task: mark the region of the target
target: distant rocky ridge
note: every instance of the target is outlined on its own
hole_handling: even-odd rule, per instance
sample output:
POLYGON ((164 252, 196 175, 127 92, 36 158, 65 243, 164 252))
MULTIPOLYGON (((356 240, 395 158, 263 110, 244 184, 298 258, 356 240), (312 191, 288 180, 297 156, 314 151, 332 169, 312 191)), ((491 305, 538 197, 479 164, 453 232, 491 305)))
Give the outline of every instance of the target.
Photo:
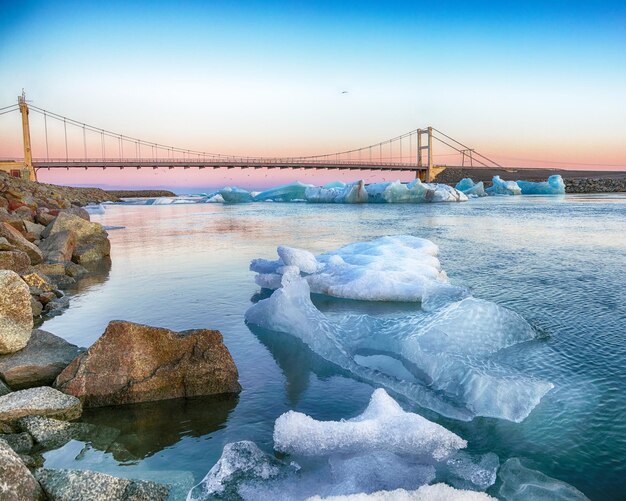
POLYGON ((109 190, 106 192, 114 197, 119 198, 145 198, 170 197, 174 197, 177 195, 171 191, 165 190, 109 190))

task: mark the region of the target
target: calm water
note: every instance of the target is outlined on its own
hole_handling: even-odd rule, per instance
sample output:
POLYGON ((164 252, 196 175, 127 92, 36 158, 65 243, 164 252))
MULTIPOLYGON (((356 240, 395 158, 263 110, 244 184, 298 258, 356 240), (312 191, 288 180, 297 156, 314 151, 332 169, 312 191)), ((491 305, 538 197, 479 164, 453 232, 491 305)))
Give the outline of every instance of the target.
MULTIPOLYGON (((250 332, 242 317, 258 290, 247 267, 254 257, 274 258, 276 246, 282 243, 321 252, 350 242, 394 234, 410 234, 430 239, 439 245, 441 263, 453 282, 469 286, 475 295, 515 310, 549 336, 523 358, 509 361, 512 365, 553 382, 556 386, 521 424, 483 418, 465 424, 425 414, 469 440, 471 451, 497 453, 503 462, 508 457, 529 457, 540 471, 574 485, 593 499, 619 499, 626 491, 626 195, 539 197, 492 197, 461 204, 347 206, 288 204, 141 206, 110 206, 104 216, 92 216, 97 222, 126 228, 110 231, 113 264, 110 271, 81 284, 67 312, 45 323, 43 328, 85 347, 94 342, 112 319, 122 319, 180 330, 196 328, 220 329, 239 369, 243 390, 238 398, 203 398, 88 411, 83 419, 93 424, 118 428, 122 432, 111 446, 104 429, 88 443, 74 441, 46 455, 46 466, 93 469, 125 476, 177 480, 182 494, 192 481, 200 481, 219 457, 224 444, 249 438, 270 452, 274 419, 291 408, 323 420, 351 417, 363 411, 373 390, 315 356, 305 345, 286 336, 250 332)), ((364 303, 317 300, 323 311, 365 311, 364 303)), ((369 311, 386 312, 414 305, 375 304, 369 311)), ((422 411, 403 401, 406 409, 422 411)))

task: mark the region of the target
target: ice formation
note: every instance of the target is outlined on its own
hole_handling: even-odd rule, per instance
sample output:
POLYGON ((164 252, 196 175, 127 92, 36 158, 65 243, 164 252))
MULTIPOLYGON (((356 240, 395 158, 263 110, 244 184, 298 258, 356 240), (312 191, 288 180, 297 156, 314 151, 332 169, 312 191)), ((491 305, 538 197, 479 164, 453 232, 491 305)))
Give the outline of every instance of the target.
POLYGON ((493 176, 492 182, 492 186, 485 190, 487 194, 492 195, 519 195, 522 193, 521 189, 518 184, 514 181, 505 181, 500 178, 500 176, 495 175, 497 176, 493 176))
POLYGON ((430 241, 409 236, 385 237, 369 242, 352 244, 315 258, 321 265, 317 273, 303 274, 297 266, 288 266, 282 261, 254 260, 250 269, 259 272, 256 283, 276 289, 271 296, 250 307, 246 314, 246 322, 270 330, 290 334, 303 341, 318 355, 350 372, 358 378, 388 389, 440 414, 457 419, 470 420, 476 416, 494 417, 518 422, 523 420, 554 385, 524 374, 499 362, 497 355, 505 350, 515 350, 518 344, 534 340, 537 336, 533 328, 519 315, 494 303, 471 297, 466 289, 449 284, 436 258, 437 247, 430 241), (353 299, 422 301, 422 309, 397 317, 375 317, 368 315, 349 315, 333 321, 315 307, 310 298, 311 291, 353 299))
POLYGON ((559 480, 549 477, 541 472, 524 467, 517 458, 511 458, 504 463, 500 470, 499 475, 502 482, 499 493, 506 501, 524 501, 532 499, 540 500, 561 501, 583 501, 588 499, 585 495, 572 486, 559 480))
POLYGON ((336 186, 312 187, 306 189, 305 194, 306 201, 314 203, 368 203, 368 195, 364 183, 361 179, 360 181, 342 186, 340 185, 336 186))
MULTIPOLYGON (((416 414, 406 412, 381 388, 373 393, 369 405, 361 415, 345 421, 318 421, 303 414, 290 411, 276 419, 274 434, 274 449, 287 454, 282 461, 260 450, 254 443, 245 441, 226 445, 221 457, 201 482, 188 493, 187 501, 207 501, 211 499, 238 499, 259 501, 279 499, 286 501, 303 501, 314 496, 319 497, 377 493, 399 489, 417 489, 430 483, 478 477, 484 482, 467 483, 469 489, 484 490, 495 483, 495 471, 485 475, 484 459, 474 460, 466 453, 458 450, 466 446, 466 442, 454 433, 416 414)), ((490 499, 487 497, 472 497, 472 491, 461 491, 442 484, 437 484, 423 493, 465 496, 458 499, 490 499)), ((435 496, 415 499, 440 499, 435 496)))
POLYGON ((254 197, 254 201, 264 201, 269 200, 277 202, 284 202, 301 201, 305 199, 305 192, 308 188, 312 188, 314 186, 298 182, 269 189, 261 192, 254 197))
POLYGON ((274 443, 277 450, 295 455, 306 456, 365 453, 372 450, 383 450, 396 454, 408 454, 417 455, 430 461, 441 461, 457 450, 467 446, 467 442, 441 426, 428 420, 417 414, 405 412, 383 389, 376 389, 366 410, 360 415, 352 419, 339 421, 318 421, 304 414, 292 411, 287 412, 277 419, 274 430, 274 443))
POLYGON ((290 249, 290 253, 307 253, 309 262, 306 269, 302 268, 294 260, 285 261, 279 248, 279 260, 254 259, 249 268, 259 274, 255 279, 259 286, 270 289, 276 289, 280 287, 282 276, 287 266, 294 265, 299 267, 313 292, 341 298, 376 301, 406 301, 413 302, 422 301, 426 298, 433 300, 436 295, 454 295, 460 298, 468 294, 466 290, 449 284, 437 258, 438 247, 429 240, 411 236, 381 237, 369 242, 354 243, 315 257, 309 251, 290 249))
POLYGON ((396 501, 494 501, 496 499, 482 492, 478 492, 459 490, 442 483, 431 485, 425 485, 414 491, 408 491, 404 489, 398 489, 391 491, 380 491, 369 494, 361 493, 349 495, 332 496, 324 498, 317 496, 311 497, 306 501, 396 501))
POLYGON ((523 195, 533 194, 548 195, 554 195, 565 194, 565 185, 561 175, 551 175, 547 181, 541 182, 517 181, 523 195))
POLYGON ((226 187, 218 191, 222 198, 223 198, 224 202, 229 204, 240 203, 247 203, 253 201, 253 195, 249 191, 236 187, 226 187))
POLYGON ((101 204, 89 204, 83 207, 83 209, 87 211, 90 215, 100 215, 105 214, 105 207, 101 204))
POLYGON ((488 195, 485 191, 483 182, 474 183, 471 178, 465 178, 458 182, 455 188, 471 198, 476 197, 482 197, 488 195))

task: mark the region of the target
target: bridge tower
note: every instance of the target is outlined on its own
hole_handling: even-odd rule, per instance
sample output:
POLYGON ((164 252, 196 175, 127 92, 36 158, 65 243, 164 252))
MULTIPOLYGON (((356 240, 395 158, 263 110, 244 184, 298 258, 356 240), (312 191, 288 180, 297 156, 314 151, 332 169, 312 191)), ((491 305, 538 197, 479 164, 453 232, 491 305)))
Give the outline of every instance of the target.
POLYGON ((33 181, 37 181, 36 172, 33 167, 32 156, 29 121, 29 111, 24 91, 22 93, 18 98, 18 102, 22 120, 23 139, 24 157, 24 167, 28 169, 29 175, 29 180, 33 181))
POLYGON ((427 129, 417 129, 417 136, 418 145, 417 150, 417 161, 418 169, 417 173, 422 181, 430 182, 433 170, 432 145, 432 127, 428 127, 427 129), (427 167, 426 172, 424 175, 423 166, 423 158, 422 151, 427 149, 427 167), (427 135, 425 146, 423 143, 422 135, 427 135))

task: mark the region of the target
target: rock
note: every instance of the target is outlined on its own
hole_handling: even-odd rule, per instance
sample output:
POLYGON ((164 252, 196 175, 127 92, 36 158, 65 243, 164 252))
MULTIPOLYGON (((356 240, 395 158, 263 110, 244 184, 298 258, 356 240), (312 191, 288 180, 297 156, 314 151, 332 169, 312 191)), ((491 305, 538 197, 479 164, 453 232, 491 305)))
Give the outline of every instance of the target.
POLYGON ((88 270, 82 266, 76 263, 70 261, 70 262, 65 263, 65 274, 70 277, 77 279, 82 277, 88 273, 88 270))
POLYGON ((71 261, 73 253, 76 247, 76 242, 77 240, 76 233, 70 230, 65 230, 53 234, 48 237, 41 240, 39 244, 39 247, 43 254, 45 261, 52 263, 59 263, 71 261))
POLYGON ((37 273, 48 276, 63 275, 67 272, 65 270, 66 268, 65 263, 42 263, 31 267, 31 270, 37 273))
POLYGON ((42 467, 44 463, 44 459, 40 454, 28 455, 24 454, 20 454, 19 457, 28 468, 32 470, 33 469, 42 467))
POLYGON ((31 296, 31 303, 32 315, 33 317, 37 317, 41 316, 44 307, 42 303, 37 299, 35 297, 31 296))
POLYGON ((49 213, 46 208, 45 212, 44 210, 42 210, 38 211, 35 217, 35 221, 40 224, 44 226, 46 226, 53 222, 56 217, 55 215, 49 213))
POLYGON ((97 472, 86 470, 62 470, 40 469, 35 472, 35 476, 50 499, 56 501, 107 501, 111 500, 122 501, 157 501, 166 499, 169 492, 169 487, 155 482, 124 479, 97 472))
POLYGON ((76 281, 74 278, 64 275, 57 275, 49 277, 56 285, 58 289, 64 290, 69 288, 75 285, 76 281))
POLYGON ((11 245, 6 238, 2 237, 0 237, 0 251, 14 251, 18 250, 15 246, 11 245))
POLYGON ((62 310, 69 307, 69 297, 63 296, 52 300, 47 303, 44 308, 44 312, 48 315, 54 315, 58 314, 62 310))
MULTIPOLYGON (((0 379, 0 396, 6 395, 7 394, 11 392, 10 388, 0 379)), ((4 433, 1 431, 0 429, 0 433, 4 433)))
POLYGON ((24 223, 23 222, 26 232, 27 232, 34 235, 36 239, 40 238, 41 234, 45 228, 45 226, 43 225, 25 220, 24 223))
POLYGON ((29 416, 19 420, 16 425, 28 435, 32 437, 38 446, 48 449, 59 448, 68 442, 73 439, 91 443, 93 447, 101 450, 106 451, 120 434, 120 430, 105 426, 97 426, 89 423, 77 422, 69 422, 37 416, 29 416))
POLYGON ((57 218, 43 231, 42 238, 46 239, 58 233, 69 230, 76 234, 76 246, 72 255, 72 260, 80 264, 97 261, 110 254, 110 244, 107 233, 100 224, 87 221, 76 215, 66 212, 61 212, 57 218))
POLYGON ((49 303, 49 302, 57 299, 57 295, 53 292, 43 292, 37 296, 37 300, 42 304, 40 305, 45 305, 49 303))
POLYGON ((19 390, 38 386, 51 385, 60 372, 68 366, 73 359, 80 354, 82 350, 76 346, 55 335, 40 329, 34 329, 30 338, 25 348, 16 353, 5 355, 0 355, 0 375, 13 390, 19 390))
POLYGON ((56 378, 55 387, 64 392, 79 397, 85 406, 93 407, 205 395, 239 392, 238 373, 232 357, 223 343, 221 333, 211 330, 194 330, 178 333, 165 329, 121 321, 112 321, 105 332, 87 351, 80 355, 56 378))
POLYGON ((2 439, 6 441, 11 448, 18 454, 29 454, 34 446, 33 437, 29 433, 25 432, 20 433, 6 434, 2 436, 2 439))
POLYGON ((71 207, 66 209, 62 209, 61 213, 62 212, 72 214, 77 216, 87 221, 90 221, 90 215, 88 211, 83 208, 78 206, 73 206, 71 207))
POLYGON ((46 276, 36 272, 26 274, 22 275, 22 278, 27 285, 31 288, 37 289, 42 292, 51 292, 57 289, 56 284, 53 284, 50 279, 46 276))
POLYGON ((0 222, 0 237, 4 238, 17 249, 26 253, 29 257, 32 265, 34 265, 42 262, 43 258, 43 254, 37 246, 30 242, 17 230, 10 225, 4 222, 0 222))
POLYGON ((29 288, 16 272, 8 270, 0 270, 0 354, 12 353, 25 347, 30 337, 33 326, 31 299, 29 288))
POLYGON ((21 251, 16 251, 4 250, 0 252, 0 269, 11 270, 17 273, 24 273, 30 265, 30 259, 28 255, 21 251))
POLYGON ((20 501, 43 500, 45 496, 39 484, 18 455, 4 440, 0 439, 0 498, 4 501, 20 501))
POLYGON ((61 393, 62 392, 46 386, 16 391, 0 397, 0 421, 7 423, 12 423, 25 416, 43 416, 55 418, 63 420, 70 420, 77 419, 82 414, 82 407, 80 401, 75 397, 61 393))

